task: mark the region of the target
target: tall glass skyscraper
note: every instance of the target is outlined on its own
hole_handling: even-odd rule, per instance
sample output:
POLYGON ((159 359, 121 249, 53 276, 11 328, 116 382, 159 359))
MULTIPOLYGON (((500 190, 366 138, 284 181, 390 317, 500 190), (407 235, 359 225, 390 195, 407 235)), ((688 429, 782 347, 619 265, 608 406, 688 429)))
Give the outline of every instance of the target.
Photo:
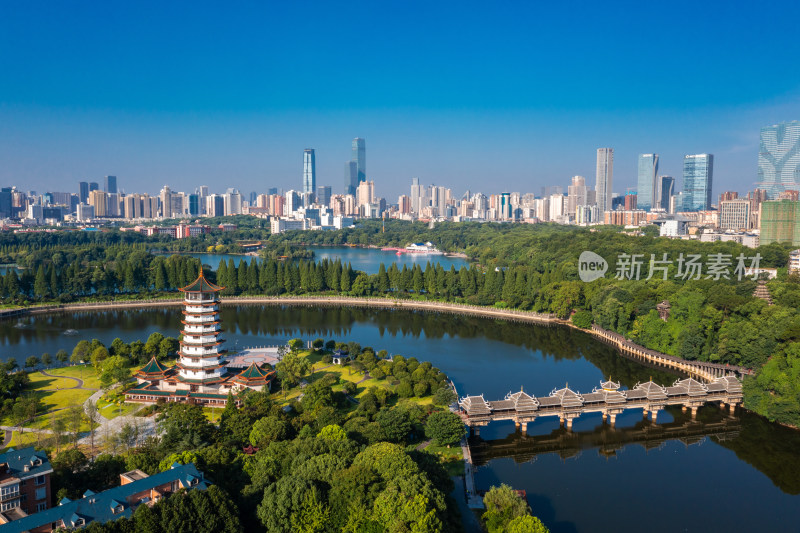
POLYGON ((612 210, 612 192, 613 170, 613 148, 599 148, 597 152, 596 181, 596 200, 600 213, 612 210))
POLYGON ((366 180, 365 148, 365 139, 361 138, 355 138, 352 143, 352 152, 351 161, 357 162, 357 180, 356 187, 362 182, 366 180))
POLYGON ((658 154, 640 154, 638 164, 638 175, 637 204, 638 208, 649 211, 656 206, 656 195, 657 189, 656 178, 658 170, 658 154))
POLYGON ((800 190, 800 122, 794 121, 761 128, 760 147, 758 161, 758 188, 767 190, 768 199, 776 199, 781 192, 788 190, 800 190))
POLYGON ((313 195, 316 191, 315 153, 314 149, 305 149, 304 152, 303 181, 303 193, 309 193, 313 195))
POLYGON ((669 211, 671 198, 674 193, 674 178, 670 176, 658 176, 657 180, 656 207, 669 211))
POLYGON ((683 179, 683 211, 698 211, 710 209, 711 203, 712 182, 713 174, 713 154, 698 154, 684 156, 683 179))
POLYGON ((355 195, 358 184, 358 166, 356 161, 347 161, 345 165, 344 186, 345 184, 345 194, 355 195))
POLYGON ((114 176, 105 176, 104 181, 104 192, 111 193, 118 193, 117 186, 117 178, 114 176))

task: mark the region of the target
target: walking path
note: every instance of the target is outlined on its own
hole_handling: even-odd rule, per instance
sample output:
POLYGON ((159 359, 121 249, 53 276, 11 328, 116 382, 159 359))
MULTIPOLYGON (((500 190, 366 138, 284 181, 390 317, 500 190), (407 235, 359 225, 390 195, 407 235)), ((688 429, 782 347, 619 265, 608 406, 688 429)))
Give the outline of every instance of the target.
POLYGON ((51 374, 43 370, 38 371, 43 375, 48 377, 59 378, 67 379, 76 381, 77 385, 73 387, 69 387, 60 389, 42 389, 46 391, 61 390, 69 390, 78 389, 94 391, 100 390, 95 388, 84 387, 84 382, 82 379, 71 376, 57 375, 51 374))

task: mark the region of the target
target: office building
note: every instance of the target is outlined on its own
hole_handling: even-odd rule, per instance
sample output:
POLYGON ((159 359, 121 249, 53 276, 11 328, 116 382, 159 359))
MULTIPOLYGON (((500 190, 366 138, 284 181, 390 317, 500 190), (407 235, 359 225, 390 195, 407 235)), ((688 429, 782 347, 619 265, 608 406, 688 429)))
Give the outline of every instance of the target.
POLYGON ((500 202, 499 211, 501 220, 510 220, 512 213, 510 198, 510 193, 506 192, 502 192, 500 196, 500 202))
POLYGON ((224 216, 225 212, 225 201, 222 195, 212 194, 206 197, 206 215, 210 217, 219 217, 224 216))
POLYGON ((657 187, 656 197, 657 199, 657 207, 666 211, 669 211, 671 198, 674 193, 674 178, 670 176, 658 176, 656 181, 657 187))
POLYGON ((624 199, 624 203, 623 205, 625 210, 629 211, 638 209, 638 194, 630 191, 626 193, 624 199))
POLYGON ((374 203, 375 199, 374 190, 374 181, 365 181, 360 183, 356 191, 356 204, 357 208, 374 203))
POLYGON ((223 196, 224 202, 224 213, 226 216, 233 215, 237 215, 242 213, 242 196, 236 188, 229 188, 223 196))
POLYGON ((78 221, 87 221, 91 220, 95 218, 95 213, 94 206, 85 204, 79 204, 76 211, 76 217, 78 221))
POLYGON ((118 193, 117 186, 117 178, 114 176, 105 176, 104 181, 104 190, 106 193, 113 194, 118 193))
POLYGON ((575 216, 577 210, 577 206, 588 204, 587 199, 587 188, 585 182, 585 178, 582 176, 574 176, 571 181, 571 185, 568 188, 566 214, 573 216, 575 216))
POLYGON ((345 194, 355 195, 355 192, 358 185, 358 167, 356 161, 349 161, 345 163, 344 190, 345 194))
POLYGON ((94 207, 94 213, 95 217, 99 218, 107 216, 107 195, 105 192, 97 190, 91 190, 89 197, 89 204, 94 207))
POLYGON ((597 150, 596 173, 596 199, 598 207, 601 213, 612 209, 613 166, 613 148, 601 148, 597 150))
POLYGON ((356 137, 352 142, 352 152, 351 161, 357 162, 357 180, 356 187, 366 180, 365 150, 365 139, 356 137))
POLYGON ((88 200, 89 190, 89 186, 88 182, 79 182, 79 193, 80 203, 86 203, 88 200))
POLYGON ((640 154, 638 162, 638 176, 637 199, 638 208, 648 211, 658 206, 656 196, 658 188, 656 180, 659 158, 658 154, 640 154))
POLYGON ((787 242, 793 245, 800 245, 800 202, 789 200, 773 200, 761 203, 760 244, 767 245, 776 242, 787 242))
POLYGON ((682 209, 687 212, 708 210, 711 206, 711 200, 713 173, 713 154, 698 154, 684 156, 683 175, 683 204, 682 209))
POLYGON ((329 206, 330 200, 332 193, 332 186, 318 186, 316 194, 316 202, 320 205, 329 206))
POLYGON ((302 206, 301 194, 294 190, 290 190, 285 193, 284 213, 283 214, 287 216, 290 216, 302 206))
POLYGON ((304 149, 303 168, 303 187, 302 192, 305 194, 314 194, 316 191, 316 181, 315 158, 315 153, 314 149, 304 149))
POLYGON ((761 128, 760 145, 758 160, 758 188, 766 190, 769 199, 776 199, 781 191, 800 189, 800 121, 787 122, 761 128))
POLYGON ((750 202, 746 199, 731 199, 719 201, 719 226, 721 229, 740 230, 745 230, 749 228, 750 212, 750 202))
POLYGON ((197 216, 201 214, 201 207, 200 209, 201 203, 200 204, 201 198, 199 194, 190 194, 188 197, 189 206, 188 211, 189 215, 193 216, 197 216))
POLYGON ((99 186, 97 182, 90 182, 89 185, 89 191, 91 194, 91 191, 99 190, 99 186))

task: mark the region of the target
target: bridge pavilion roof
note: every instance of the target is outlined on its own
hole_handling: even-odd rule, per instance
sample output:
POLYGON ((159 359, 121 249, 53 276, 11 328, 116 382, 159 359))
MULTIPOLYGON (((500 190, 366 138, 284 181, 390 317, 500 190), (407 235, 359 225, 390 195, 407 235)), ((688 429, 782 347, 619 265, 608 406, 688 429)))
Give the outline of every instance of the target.
MULTIPOLYGON (((667 397, 666 389, 662 386, 657 384, 651 380, 644 383, 640 383, 635 386, 634 389, 643 392, 645 397, 649 400, 659 400, 666 399, 667 397)), ((630 390, 627 395, 628 399, 638 399, 632 397, 630 390)), ((643 396, 639 396, 640 399, 643 396)))
POLYGON ((601 382, 601 387, 593 389, 592 393, 583 395, 585 401, 588 402, 603 401, 608 404, 619 403, 623 403, 627 401, 626 395, 628 391, 618 391, 619 385, 612 382, 601 382), (610 383, 617 386, 612 389, 606 386, 610 383))
POLYGON ((520 392, 510 393, 510 392, 506 395, 505 400, 512 401, 516 411, 529 411, 538 409, 539 401, 534 397, 529 395, 522 390, 518 391, 520 392))
POLYGON ((690 377, 682 380, 677 380, 674 382, 672 387, 667 387, 667 394, 671 396, 683 395, 694 396, 702 396, 707 395, 708 391, 707 386, 690 377))
POLYGON ((459 405, 469 414, 488 414, 491 412, 491 408, 482 395, 478 396, 467 396, 459 401, 459 405))
POLYGON ((734 376, 724 376, 716 379, 707 385, 707 390, 710 392, 724 391, 738 393, 742 393, 742 383, 734 376))
POLYGON ((609 379, 608 381, 601 381, 600 388, 609 391, 615 391, 619 389, 620 388, 620 384, 621 383, 617 382, 616 383, 609 379))
POLYGON ((582 406, 584 402, 583 397, 578 393, 571 390, 568 386, 564 388, 556 390, 554 390, 550 393, 550 398, 556 398, 559 400, 559 404, 563 407, 573 407, 582 406))

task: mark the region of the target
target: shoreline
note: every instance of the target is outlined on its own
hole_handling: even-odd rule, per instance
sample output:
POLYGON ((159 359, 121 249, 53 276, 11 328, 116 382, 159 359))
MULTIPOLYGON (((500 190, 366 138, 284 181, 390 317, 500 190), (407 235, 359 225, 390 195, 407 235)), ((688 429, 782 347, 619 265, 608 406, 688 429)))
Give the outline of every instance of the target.
MULTIPOLYGON (((339 307, 344 306, 392 309, 406 309, 492 318, 547 326, 558 325, 587 333, 600 341, 615 347, 620 353, 653 365, 671 369, 710 382, 729 373, 740 374, 750 373, 748 369, 706 362, 689 361, 651 350, 636 344, 617 333, 605 330, 594 324, 591 329, 578 328, 569 320, 561 319, 552 314, 434 301, 338 296, 309 296, 286 297, 258 296, 240 296, 226 297, 219 303, 223 306, 238 305, 306 305, 339 307)), ((22 308, 11 310, 0 310, 0 318, 85 310, 111 310, 133 308, 181 306, 183 300, 180 294, 170 298, 141 300, 130 300, 78 303, 22 308)))

